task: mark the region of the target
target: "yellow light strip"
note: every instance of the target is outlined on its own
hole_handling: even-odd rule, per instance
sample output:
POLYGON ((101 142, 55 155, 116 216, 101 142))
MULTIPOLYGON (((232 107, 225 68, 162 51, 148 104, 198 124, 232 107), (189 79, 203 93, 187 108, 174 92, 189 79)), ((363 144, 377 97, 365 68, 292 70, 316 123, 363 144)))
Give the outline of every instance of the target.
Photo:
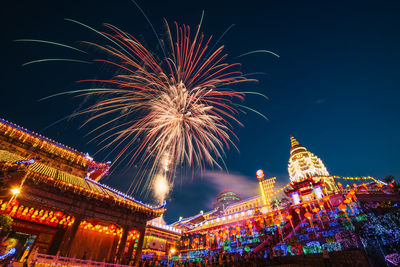
POLYGON ((317 176, 314 178, 331 178, 335 179, 352 180, 372 180, 376 182, 377 183, 382 183, 378 181, 378 180, 371 176, 359 177, 350 177, 334 176, 317 176))
POLYGON ((263 189, 262 181, 260 181, 259 184, 260 189, 262 196, 264 204, 264 205, 268 205, 267 204, 265 193, 263 189))

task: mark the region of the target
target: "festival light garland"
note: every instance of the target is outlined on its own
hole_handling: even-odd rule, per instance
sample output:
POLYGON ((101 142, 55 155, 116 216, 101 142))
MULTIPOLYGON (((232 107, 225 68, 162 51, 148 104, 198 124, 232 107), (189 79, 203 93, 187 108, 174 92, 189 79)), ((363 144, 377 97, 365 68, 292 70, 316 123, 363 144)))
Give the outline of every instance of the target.
POLYGON ((338 179, 347 180, 372 180, 377 183, 380 184, 385 184, 385 185, 387 184, 383 182, 378 180, 371 176, 359 177, 352 177, 334 176, 316 176, 313 178, 321 178, 319 179, 328 178, 338 179))

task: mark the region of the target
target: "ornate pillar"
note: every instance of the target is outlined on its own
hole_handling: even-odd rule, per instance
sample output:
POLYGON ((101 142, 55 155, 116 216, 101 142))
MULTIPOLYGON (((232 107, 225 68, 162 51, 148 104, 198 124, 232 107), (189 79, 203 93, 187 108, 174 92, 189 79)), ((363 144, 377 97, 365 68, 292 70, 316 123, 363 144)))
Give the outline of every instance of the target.
POLYGON ((128 226, 124 226, 123 229, 123 231, 121 239, 118 250, 116 256, 117 261, 120 262, 122 261, 121 257, 124 251, 126 243, 129 230, 128 226))
POLYGON ((128 252, 126 256, 126 262, 123 264, 129 264, 130 260, 131 262, 132 256, 132 255, 135 243, 135 239, 132 238, 129 244, 128 251, 128 252))
POLYGON ((116 251, 119 241, 119 236, 115 236, 113 242, 112 249, 111 247, 111 252, 109 256, 108 262, 110 262, 115 263, 116 257, 116 251))
POLYGON ((145 234, 146 226, 146 224, 142 225, 138 228, 140 236, 139 237, 138 245, 136 250, 135 257, 135 266, 138 265, 138 264, 140 260, 143 246, 145 234))
POLYGON ((77 215, 76 217, 75 215, 75 220, 71 228, 68 232, 63 243, 62 250, 61 252, 63 256, 68 256, 69 253, 72 245, 73 240, 76 234, 80 224, 83 218, 81 215, 77 215))

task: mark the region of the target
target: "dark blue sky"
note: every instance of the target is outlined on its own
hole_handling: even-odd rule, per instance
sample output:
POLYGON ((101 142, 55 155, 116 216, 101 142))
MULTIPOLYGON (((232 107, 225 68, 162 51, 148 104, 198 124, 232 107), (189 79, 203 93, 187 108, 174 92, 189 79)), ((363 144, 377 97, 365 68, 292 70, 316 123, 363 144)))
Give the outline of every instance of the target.
MULTIPOLYGON (((254 181, 255 170, 262 167, 270 177, 276 175, 281 185, 288 181, 287 167, 291 133, 304 145, 323 160, 331 174, 354 176, 371 175, 380 179, 389 174, 400 177, 398 154, 400 147, 399 101, 400 72, 400 5, 397 1, 185 1, 137 1, 145 11, 159 33, 164 34, 162 18, 195 26, 199 22, 201 11, 206 11, 202 30, 208 35, 220 36, 232 23, 236 25, 222 40, 231 58, 252 50, 267 49, 280 54, 279 59, 267 54, 256 54, 240 58, 245 72, 265 71, 258 84, 249 84, 248 89, 262 92, 269 97, 269 102, 256 97, 248 97, 246 104, 257 109, 268 117, 268 122, 253 113, 241 116, 246 128, 238 128, 240 154, 233 150, 228 153, 227 164, 233 176, 232 181, 254 181)), ((51 57, 79 57, 73 52, 45 45, 13 43, 13 39, 26 38, 42 39, 77 45, 76 41, 97 39, 95 35, 80 27, 62 19, 73 18, 99 28, 103 22, 109 22, 143 39, 150 49, 157 49, 157 42, 139 10, 129 0, 113 1, 4 1, 1 10, 2 29, 1 46, 1 117, 85 152, 95 153, 97 147, 87 143, 88 139, 83 137, 89 129, 78 130, 80 119, 63 122, 45 131, 40 130, 79 107, 81 100, 68 97, 38 102, 40 98, 59 92, 75 89, 75 80, 97 77, 103 69, 70 63, 47 63, 21 67, 22 63, 35 59, 51 57)), ((209 203, 229 179, 224 176, 220 183, 213 181, 222 175, 215 173, 204 178, 184 178, 185 183, 178 182, 169 202, 166 218, 169 223, 181 216, 187 216, 209 207, 209 203)), ((106 182, 124 191, 131 178, 129 174, 109 177, 106 182)), ((232 182, 227 182, 226 187, 232 187, 232 182)), ((104 154, 95 158, 101 161, 104 154)))

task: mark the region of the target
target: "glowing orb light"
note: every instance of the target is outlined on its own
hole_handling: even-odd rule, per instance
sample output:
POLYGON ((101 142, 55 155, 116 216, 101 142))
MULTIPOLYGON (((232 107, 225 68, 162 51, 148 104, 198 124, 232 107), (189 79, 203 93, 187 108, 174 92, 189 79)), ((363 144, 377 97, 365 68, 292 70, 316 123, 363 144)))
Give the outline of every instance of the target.
POLYGON ((258 169, 260 170, 257 170, 256 175, 257 179, 261 179, 260 180, 264 178, 265 176, 264 171, 262 169, 258 169))
POLYGON ((13 188, 11 191, 13 195, 16 195, 20 193, 20 189, 18 188, 13 188))

